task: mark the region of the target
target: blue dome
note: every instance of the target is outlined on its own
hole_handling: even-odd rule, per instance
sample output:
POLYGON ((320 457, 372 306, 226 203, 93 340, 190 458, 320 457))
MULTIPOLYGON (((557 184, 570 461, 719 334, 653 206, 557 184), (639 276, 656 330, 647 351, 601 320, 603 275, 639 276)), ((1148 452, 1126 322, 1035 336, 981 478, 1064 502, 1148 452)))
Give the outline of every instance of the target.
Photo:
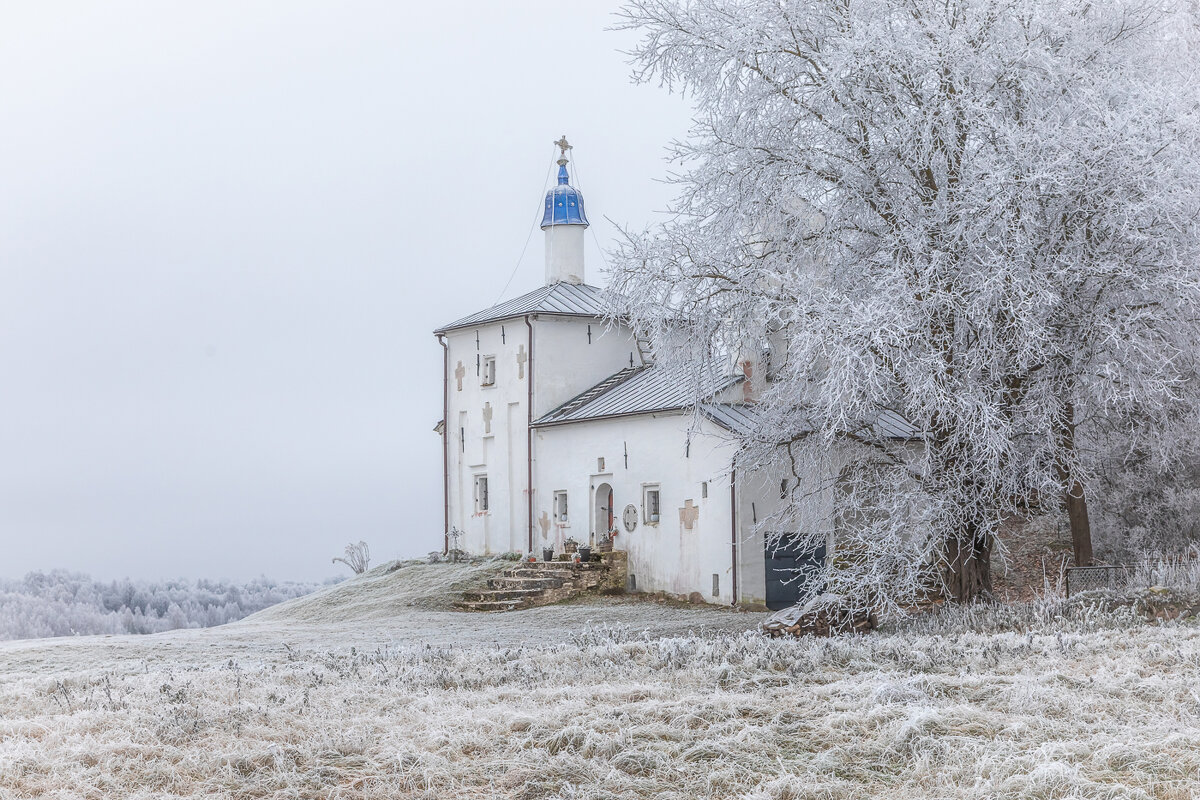
POLYGON ((542 228, 558 225, 589 225, 584 209, 584 201, 581 193, 569 185, 569 177, 565 159, 559 161, 558 184, 546 194, 543 219, 541 223, 542 228))

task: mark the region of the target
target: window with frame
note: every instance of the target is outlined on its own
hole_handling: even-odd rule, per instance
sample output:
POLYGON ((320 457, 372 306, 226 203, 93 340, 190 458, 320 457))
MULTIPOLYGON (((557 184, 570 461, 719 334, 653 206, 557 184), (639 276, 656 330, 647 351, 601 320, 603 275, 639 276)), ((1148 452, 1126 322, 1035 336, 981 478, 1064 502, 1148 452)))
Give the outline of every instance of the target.
POLYGON ((474 496, 476 513, 488 512, 489 508, 488 479, 487 474, 475 475, 474 484, 475 489, 474 496))
POLYGON ((660 490, 658 485, 643 486, 643 515, 645 523, 650 524, 657 524, 660 520, 661 513, 660 490))
POLYGON ((564 490, 554 492, 554 518, 557 523, 564 525, 568 524, 568 493, 564 490))
POLYGON ((481 381, 481 385, 486 386, 494 385, 496 380, 496 360, 495 356, 484 356, 482 362, 481 381))

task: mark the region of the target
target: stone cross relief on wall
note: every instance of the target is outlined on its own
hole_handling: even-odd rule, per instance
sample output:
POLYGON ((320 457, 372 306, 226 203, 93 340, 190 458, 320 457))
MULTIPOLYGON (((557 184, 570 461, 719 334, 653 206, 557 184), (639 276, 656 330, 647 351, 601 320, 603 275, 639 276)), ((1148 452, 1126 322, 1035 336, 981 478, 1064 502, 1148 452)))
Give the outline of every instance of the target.
POLYGON ((528 359, 528 357, 525 351, 524 345, 520 345, 516 357, 518 368, 518 378, 522 380, 525 376, 525 364, 528 359))
POLYGON ((491 424, 493 416, 493 409, 488 401, 484 406, 482 412, 482 416, 484 424, 484 434, 491 434, 491 424))
POLYGON ((689 499, 685 501, 684 507, 679 509, 679 519, 685 530, 692 530, 698 518, 700 509, 694 505, 693 500, 689 499))
POLYGON ((462 382, 466 372, 461 359, 457 364, 454 374, 457 381, 457 390, 462 392, 462 382))

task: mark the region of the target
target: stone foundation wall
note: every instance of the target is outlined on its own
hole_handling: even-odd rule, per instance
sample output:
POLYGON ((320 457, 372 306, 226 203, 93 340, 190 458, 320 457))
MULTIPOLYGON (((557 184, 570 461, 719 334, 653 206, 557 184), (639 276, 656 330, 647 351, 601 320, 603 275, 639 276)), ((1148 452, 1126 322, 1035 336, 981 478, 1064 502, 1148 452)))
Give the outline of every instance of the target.
POLYGON ((626 592, 628 569, 627 553, 623 551, 613 551, 601 554, 601 561, 607 569, 603 575, 600 587, 600 593, 605 595, 622 594, 626 592))

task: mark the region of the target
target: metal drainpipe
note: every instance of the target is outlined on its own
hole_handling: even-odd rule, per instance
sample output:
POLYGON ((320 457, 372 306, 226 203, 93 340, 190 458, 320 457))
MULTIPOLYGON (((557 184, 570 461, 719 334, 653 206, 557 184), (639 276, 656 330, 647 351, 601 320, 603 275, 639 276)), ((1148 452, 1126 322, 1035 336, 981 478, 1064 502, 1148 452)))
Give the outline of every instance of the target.
POLYGON ((534 525, 532 448, 533 440, 532 422, 533 416, 532 403, 533 399, 534 349, 533 328, 528 314, 524 319, 528 332, 528 368, 526 372, 527 388, 527 490, 528 552, 533 553, 534 537, 533 529, 534 525))
POLYGON ((736 456, 731 463, 730 479, 731 545, 731 553, 732 595, 731 606, 736 606, 738 602, 738 539, 736 497, 736 456))
POLYGON ((443 335, 439 334, 437 338, 444 352, 443 430, 442 434, 443 442, 443 486, 444 508, 444 554, 448 554, 450 521, 449 516, 449 471, 448 448, 449 422, 448 418, 449 378, 449 356, 448 343, 443 335))

